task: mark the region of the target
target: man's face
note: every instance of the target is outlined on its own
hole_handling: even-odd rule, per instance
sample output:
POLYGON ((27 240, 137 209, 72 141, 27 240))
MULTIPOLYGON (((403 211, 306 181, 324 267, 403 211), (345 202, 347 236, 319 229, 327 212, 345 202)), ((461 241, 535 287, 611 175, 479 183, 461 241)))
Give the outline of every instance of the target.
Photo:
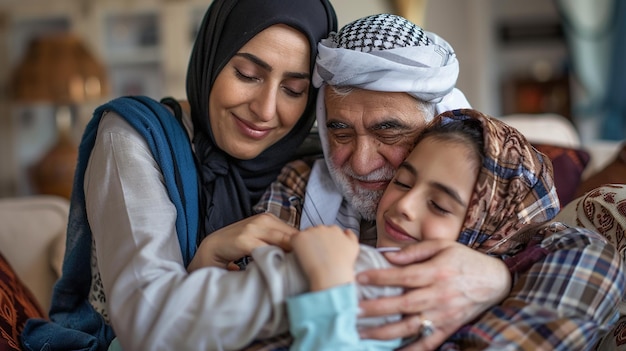
POLYGON ((375 220, 376 207, 387 185, 392 178, 396 169, 406 157, 416 137, 426 124, 424 113, 418 106, 418 102, 406 93, 372 91, 357 89, 345 96, 339 95, 329 88, 325 90, 325 99, 329 145, 330 172, 346 198, 365 220, 375 220))

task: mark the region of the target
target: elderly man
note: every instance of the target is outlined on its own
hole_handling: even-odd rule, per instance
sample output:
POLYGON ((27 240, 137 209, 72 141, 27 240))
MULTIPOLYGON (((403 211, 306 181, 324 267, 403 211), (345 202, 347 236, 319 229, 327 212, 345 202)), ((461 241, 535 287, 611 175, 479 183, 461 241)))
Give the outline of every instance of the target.
MULTIPOLYGON (((375 243, 375 209, 384 189, 409 151, 415 137, 436 112, 469 106, 463 94, 454 88, 458 74, 458 62, 450 45, 437 35, 425 31, 400 17, 384 14, 366 17, 348 24, 336 34, 321 42, 313 82, 321 88, 317 104, 317 122, 325 159, 298 161, 288 164, 256 209, 277 214, 289 223, 302 229, 319 224, 336 225, 353 230, 364 243, 375 243)), ((605 333, 616 314, 592 296, 618 287, 611 282, 591 283, 611 260, 611 248, 593 247, 582 238, 563 238, 544 242, 508 260, 485 256, 465 246, 435 242, 417 243, 386 257, 393 263, 402 267, 361 273, 359 283, 406 287, 404 296, 361 302, 364 317, 400 313, 406 315, 402 321, 362 332, 362 337, 385 339, 422 335, 406 349, 434 349, 461 327, 489 309, 496 321, 454 336, 466 339, 456 345, 472 345, 480 349, 496 345, 515 344, 514 349, 555 348, 569 345, 567 338, 584 338, 589 345, 598 340, 597 330, 605 333), (538 317, 543 307, 555 314, 541 322, 538 317), (507 309, 497 304, 503 299, 517 307, 507 309), (531 266, 528 272, 517 278, 515 271, 531 266), (569 298, 580 303, 579 307, 569 305, 569 298), (580 306, 593 313, 577 313, 580 306), (567 332, 563 334, 559 325, 566 327, 567 332)))

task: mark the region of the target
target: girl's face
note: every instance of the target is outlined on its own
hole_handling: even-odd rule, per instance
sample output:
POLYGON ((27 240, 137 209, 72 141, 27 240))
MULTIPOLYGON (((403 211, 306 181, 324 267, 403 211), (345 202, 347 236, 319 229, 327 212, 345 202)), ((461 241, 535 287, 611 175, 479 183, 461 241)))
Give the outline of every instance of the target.
POLYGON ((382 197, 378 207, 376 220, 378 237, 377 247, 402 247, 418 241, 434 239, 456 240, 460 232, 478 174, 478 161, 472 149, 459 141, 442 141, 435 136, 426 138, 420 142, 401 165, 382 197))
POLYGON ((306 36, 297 30, 285 25, 273 25, 256 35, 235 54, 217 76, 209 97, 209 107, 210 123, 217 146, 232 156, 239 159, 252 159, 286 135, 296 123, 304 111, 308 97, 310 82, 309 64, 310 60, 310 48, 306 36))

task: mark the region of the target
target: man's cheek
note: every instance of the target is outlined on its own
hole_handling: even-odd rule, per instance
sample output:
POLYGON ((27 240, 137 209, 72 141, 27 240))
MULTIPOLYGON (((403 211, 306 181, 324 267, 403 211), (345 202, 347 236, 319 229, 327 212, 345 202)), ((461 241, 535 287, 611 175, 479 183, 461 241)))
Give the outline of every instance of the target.
POLYGON ((336 168, 340 168, 347 160, 350 156, 351 150, 348 145, 344 145, 330 142, 329 155, 332 163, 336 168))
POLYGON ((385 157, 394 169, 397 169, 400 165, 408 156, 411 150, 410 149, 412 145, 401 143, 403 144, 398 144, 388 147, 385 151, 385 157))

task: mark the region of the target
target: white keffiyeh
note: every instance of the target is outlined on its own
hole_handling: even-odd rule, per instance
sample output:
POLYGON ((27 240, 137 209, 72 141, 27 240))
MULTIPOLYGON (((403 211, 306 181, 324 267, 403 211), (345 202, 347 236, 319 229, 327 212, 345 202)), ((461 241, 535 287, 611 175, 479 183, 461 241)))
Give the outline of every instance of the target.
POLYGON ((345 26, 337 33, 333 33, 318 44, 318 54, 312 80, 315 86, 319 87, 323 84, 334 86, 350 86, 368 90, 391 92, 405 92, 425 102, 440 102, 452 91, 457 81, 459 70, 458 60, 452 48, 445 40, 433 33, 425 31, 416 25, 399 16, 384 14, 379 14, 357 20, 345 26))

